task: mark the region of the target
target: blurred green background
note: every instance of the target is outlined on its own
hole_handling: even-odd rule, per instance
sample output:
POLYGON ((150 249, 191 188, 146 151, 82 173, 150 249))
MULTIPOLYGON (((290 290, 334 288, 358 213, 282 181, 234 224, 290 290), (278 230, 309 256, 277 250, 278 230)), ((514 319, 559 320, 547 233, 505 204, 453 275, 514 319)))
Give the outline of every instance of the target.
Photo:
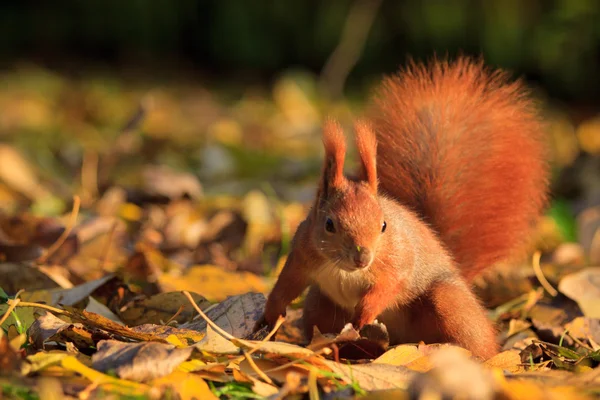
MULTIPOLYGON (((361 84, 375 75, 395 70, 409 54, 418 58, 429 57, 433 52, 454 54, 459 51, 484 55, 488 62, 510 68, 547 88, 552 95, 577 100, 595 98, 600 82, 598 71, 600 67, 600 2, 593 0, 507 0, 397 1, 345 0, 323 1, 257 1, 137 0, 103 0, 43 2, 25 1, 5 2, 0 6, 0 55, 5 66, 17 60, 32 60, 63 68, 94 64, 119 69, 125 66, 143 67, 143 69, 184 67, 189 70, 211 72, 217 80, 235 77, 268 78, 294 65, 318 73, 338 42, 351 7, 378 8, 363 54, 351 76, 351 83, 361 84)), ((356 21, 355 30, 360 28, 361 21, 356 21)))
MULTIPOLYGON (((307 201, 312 195, 320 161, 319 125, 324 115, 333 115, 347 123, 360 112, 370 90, 383 74, 392 73, 410 57, 423 61, 435 55, 480 54, 489 64, 510 70, 517 77, 525 78, 543 104, 555 169, 553 195, 559 201, 556 213, 574 215, 588 206, 600 204, 600 121, 598 116, 600 81, 600 2, 595 0, 411 1, 370 0, 292 1, 101 0, 44 2, 24 0, 0 4, 0 140, 16 151, 45 190, 62 199, 82 189, 100 192, 113 185, 143 186, 145 167, 158 164, 199 177, 206 194, 242 194, 266 184, 282 199, 307 201), (97 170, 97 182, 85 183, 86 172, 97 170)), ((6 147, 0 161, 0 198, 8 209, 28 207, 40 196, 38 189, 16 187, 25 179, 14 179, 8 171, 15 167, 6 147)), ((53 206, 38 206, 41 213, 57 213, 66 206, 59 201, 53 206)))

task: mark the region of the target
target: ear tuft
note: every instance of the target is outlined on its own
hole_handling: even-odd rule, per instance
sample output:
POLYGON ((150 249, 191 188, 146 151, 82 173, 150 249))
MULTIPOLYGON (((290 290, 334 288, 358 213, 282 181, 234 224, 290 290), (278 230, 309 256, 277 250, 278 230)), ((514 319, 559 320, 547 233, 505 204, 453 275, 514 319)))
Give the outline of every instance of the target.
POLYGON ((377 193, 378 184, 377 179, 376 162, 377 144, 376 137, 370 125, 364 120, 355 121, 355 134, 356 144, 361 164, 359 172, 359 178, 363 180, 367 181, 373 192, 377 193))
POLYGON ((327 119, 323 126, 323 142, 325 150, 325 160, 323 170, 323 177, 322 188, 324 193, 327 194, 329 188, 334 187, 340 187, 344 181, 343 168, 346 149, 346 143, 344 134, 342 129, 338 122, 332 119, 327 119))

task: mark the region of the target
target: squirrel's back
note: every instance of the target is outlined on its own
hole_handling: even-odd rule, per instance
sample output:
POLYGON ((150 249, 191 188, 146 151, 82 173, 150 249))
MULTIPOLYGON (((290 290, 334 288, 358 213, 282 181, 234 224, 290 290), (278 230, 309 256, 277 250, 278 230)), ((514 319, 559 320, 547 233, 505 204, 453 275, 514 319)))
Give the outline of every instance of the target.
POLYGON ((462 57, 453 62, 436 61, 426 65, 412 63, 398 74, 384 80, 375 96, 371 117, 378 139, 377 169, 381 190, 415 211, 435 229, 459 265, 464 276, 469 280, 487 266, 520 252, 531 237, 535 222, 546 204, 548 176, 543 128, 528 92, 520 82, 511 82, 504 72, 486 69, 482 62, 462 57))

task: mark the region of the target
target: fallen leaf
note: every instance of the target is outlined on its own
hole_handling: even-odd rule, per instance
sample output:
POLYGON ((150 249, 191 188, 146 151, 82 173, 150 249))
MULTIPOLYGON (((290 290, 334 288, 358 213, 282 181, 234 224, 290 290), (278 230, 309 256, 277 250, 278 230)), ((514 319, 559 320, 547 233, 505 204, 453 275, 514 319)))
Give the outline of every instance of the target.
POLYGON ((103 372, 113 371, 121 378, 140 382, 158 378, 170 374, 179 365, 190 357, 193 348, 177 348, 172 345, 161 343, 150 342, 142 343, 126 343, 113 340, 105 340, 98 343, 98 351, 92 355, 92 365, 94 369, 103 372))
POLYGON ((410 384, 409 391, 413 397, 428 396, 440 398, 494 399, 499 387, 491 371, 487 370, 479 363, 469 358, 467 354, 458 347, 446 347, 440 349, 431 355, 431 363, 432 367, 427 373, 416 375, 410 384))
POLYGON ((117 379, 97 371, 83 364, 73 356, 67 356, 61 360, 61 365, 64 369, 78 373, 97 385, 98 389, 105 393, 117 393, 126 396, 141 396, 145 395, 150 391, 150 387, 143 384, 122 379, 117 379))
POLYGON ((20 372, 21 356, 11 346, 7 335, 0 333, 0 376, 9 376, 16 373, 20 372))
POLYGON ((89 348, 95 345, 95 341, 92 338, 92 333, 79 323, 75 324, 69 323, 62 320, 50 313, 46 313, 38 318, 32 325, 29 330, 30 341, 36 349, 46 349, 45 342, 64 342, 69 341, 75 344, 76 347, 82 349, 89 348))
POLYGON ((203 339, 206 335, 206 333, 194 330, 175 327, 165 325, 145 324, 129 328, 134 332, 153 335, 153 336, 167 340, 173 336, 179 339, 184 345, 191 345, 203 339))
POLYGON ((498 368, 504 371, 507 371, 511 373, 516 373, 521 372, 525 369, 521 366, 521 361, 520 352, 516 350, 508 350, 500 353, 491 358, 484 362, 484 365, 491 368, 498 368))
POLYGON ((74 306, 85 300, 96 290, 111 280, 115 278, 111 273, 101 278, 67 289, 58 288, 47 290, 41 290, 29 292, 25 292, 21 297, 24 301, 35 302, 41 302, 50 305, 57 305, 74 306))
POLYGON ((30 291, 58 288, 59 285, 38 269, 27 264, 13 263, 0 263, 0 285, 8 294, 13 295, 18 291, 22 289, 26 289, 30 291))
MULTIPOLYGON (((121 307, 119 314, 120 318, 128 324, 133 326, 145 324, 163 324, 172 319, 180 323, 183 323, 190 320, 198 314, 187 298, 180 292, 169 292, 167 293, 162 293, 146 298, 135 300, 131 303, 121 307)), ((190 293, 198 306, 202 309, 206 309, 211 303, 207 301, 204 297, 194 293, 190 293)))
POLYGON ((389 350, 385 353, 373 361, 373 363, 380 363, 392 365, 403 366, 408 364, 423 356, 423 353, 419 350, 417 346, 413 345, 400 345, 389 350))
POLYGON ((325 365, 345 379, 348 383, 355 382, 364 390, 382 390, 396 388, 401 388, 406 389, 415 373, 404 367, 378 363, 350 365, 346 365, 327 360, 323 360, 325 365))
POLYGON ((568 335, 576 338, 582 340, 588 340, 592 339, 596 344, 600 344, 600 319, 595 319, 584 317, 579 317, 565 325, 565 328, 568 333, 568 335))
POLYGON ((577 302, 584 314, 590 318, 600 318, 600 267, 589 267, 564 277, 559 284, 559 290, 568 297, 577 302))
POLYGON ((231 354, 236 354, 240 353, 239 348, 230 341, 226 339, 222 336, 214 331, 209 325, 206 329, 206 335, 194 346, 199 350, 204 351, 210 353, 222 355, 231 354))
POLYGON ((181 400, 208 400, 217 399, 217 398, 210 389, 207 383, 202 378, 197 375, 180 371, 174 371, 169 374, 158 379, 153 380, 150 384, 154 387, 169 387, 175 390, 181 400))
MULTIPOLYGON (((237 338, 243 338, 252 333, 255 324, 261 316, 266 302, 265 296, 261 293, 247 293, 242 295, 234 296, 228 298, 224 301, 205 310, 203 310, 206 314, 208 318, 225 331, 237 338)), ((195 330, 203 332, 207 325, 206 321, 197 316, 195 320, 180 325, 181 328, 195 330)))
POLYGON ((224 300, 227 296, 239 295, 251 292, 256 292, 265 293, 268 288, 265 279, 248 272, 228 272, 219 267, 209 265, 191 267, 185 275, 178 277, 164 274, 159 277, 159 282, 163 289, 171 291, 185 290, 198 293, 212 301, 224 300))

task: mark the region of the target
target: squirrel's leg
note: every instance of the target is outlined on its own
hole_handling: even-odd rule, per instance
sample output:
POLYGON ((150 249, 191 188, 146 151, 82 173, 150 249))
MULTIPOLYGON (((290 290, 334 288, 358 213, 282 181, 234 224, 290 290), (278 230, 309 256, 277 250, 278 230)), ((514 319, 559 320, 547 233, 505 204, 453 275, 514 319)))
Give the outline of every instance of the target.
POLYGON ((401 285, 396 281, 392 279, 378 279, 374 285, 366 291, 355 308, 353 323, 354 327, 359 330, 366 325, 373 323, 376 318, 389 306, 393 304, 401 285))
POLYGON ((351 322, 352 318, 352 313, 338 305, 331 300, 324 294, 320 290, 317 285, 312 285, 306 297, 303 315, 304 317, 304 326, 306 338, 310 341, 313 335, 313 327, 316 326, 321 333, 339 333, 345 325, 347 323, 351 322))
POLYGON ((279 277, 273 289, 269 295, 265 308, 264 314, 261 320, 258 321, 255 328, 257 329, 266 324, 271 327, 274 325, 280 315, 285 316, 287 306, 307 288, 310 282, 308 274, 305 270, 304 260, 297 250, 292 250, 288 257, 279 277))
POLYGON ((441 282, 434 285, 430 293, 430 300, 436 316, 438 326, 446 341, 457 344, 471 351, 476 356, 482 359, 487 359, 494 355, 498 352, 498 345, 496 341, 496 332, 491 322, 487 317, 485 310, 465 282, 459 280, 452 282, 441 282))

